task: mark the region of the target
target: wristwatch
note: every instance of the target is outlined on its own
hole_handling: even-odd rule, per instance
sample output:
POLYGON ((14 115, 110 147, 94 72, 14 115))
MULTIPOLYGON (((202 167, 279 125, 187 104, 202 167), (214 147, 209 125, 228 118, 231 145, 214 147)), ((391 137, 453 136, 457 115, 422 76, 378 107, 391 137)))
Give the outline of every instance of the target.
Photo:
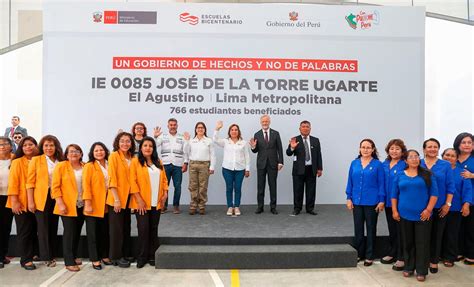
POLYGON ((451 202, 447 202, 446 205, 450 207, 452 206, 452 203, 451 202))

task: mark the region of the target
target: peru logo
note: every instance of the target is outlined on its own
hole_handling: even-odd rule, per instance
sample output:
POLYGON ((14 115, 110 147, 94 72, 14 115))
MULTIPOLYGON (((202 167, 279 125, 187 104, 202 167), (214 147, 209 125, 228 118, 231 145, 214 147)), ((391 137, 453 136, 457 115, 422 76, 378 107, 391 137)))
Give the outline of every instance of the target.
POLYGON ((102 12, 94 12, 93 15, 93 22, 98 23, 102 22, 102 16, 103 18, 102 12))
POLYGON ((199 17, 191 15, 190 13, 186 12, 182 13, 179 16, 181 22, 186 22, 190 24, 191 25, 197 25, 199 21, 199 17))
POLYGON ((298 19, 298 13, 294 11, 292 12, 290 12, 289 15, 289 19, 292 21, 297 21, 298 19))

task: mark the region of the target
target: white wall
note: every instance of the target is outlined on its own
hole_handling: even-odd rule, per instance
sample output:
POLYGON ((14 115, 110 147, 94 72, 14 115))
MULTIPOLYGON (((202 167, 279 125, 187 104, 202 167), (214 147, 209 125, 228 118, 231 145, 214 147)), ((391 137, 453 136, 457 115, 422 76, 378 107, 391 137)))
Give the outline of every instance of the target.
MULTIPOLYGON (((425 138, 434 137, 440 140, 443 148, 451 146, 455 136, 462 131, 474 132, 474 55, 474 27, 442 20, 427 18, 426 25, 426 46, 425 61, 426 65, 425 94, 425 138)), ((4 128, 9 125, 11 116, 16 113, 22 118, 22 126, 27 127, 31 134, 38 138, 41 134, 41 127, 42 63, 42 42, 0 56, 0 128, 4 128)), ((381 147, 386 143, 377 143, 381 147)), ((421 149, 421 145, 412 148, 421 149)))

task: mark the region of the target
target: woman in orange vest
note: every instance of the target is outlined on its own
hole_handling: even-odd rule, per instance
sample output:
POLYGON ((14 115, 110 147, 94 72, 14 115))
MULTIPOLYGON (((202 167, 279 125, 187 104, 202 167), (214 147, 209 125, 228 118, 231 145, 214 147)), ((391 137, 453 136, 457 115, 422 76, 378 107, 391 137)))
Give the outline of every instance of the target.
POLYGON ((86 226, 89 257, 94 269, 101 270, 102 268, 100 260, 102 260, 106 266, 112 264, 108 256, 108 222, 105 216, 106 204, 105 204, 107 193, 109 178, 107 168, 107 160, 109 156, 109 151, 103 142, 96 142, 91 147, 89 154, 89 162, 84 166, 83 175, 83 199, 85 204, 84 211, 86 226))
POLYGON ((12 223, 13 218, 13 214, 10 209, 6 207, 8 186, 9 169, 13 155, 12 154, 12 141, 7 137, 2 136, 0 139, 0 269, 4 268, 4 264, 11 263, 6 257, 8 250, 8 246, 12 223))
POLYGON ((82 192, 83 194, 82 184, 83 164, 82 159, 83 153, 81 148, 75 144, 71 144, 66 147, 64 156, 66 160, 58 164, 54 170, 51 189, 51 196, 56 202, 53 214, 60 215, 62 220, 64 229, 63 234, 63 255, 66 269, 75 273, 81 269, 77 266, 82 264, 81 260, 77 258, 77 253, 82 226, 84 222, 84 217, 83 212, 84 202, 82 199, 82 192))
POLYGON ((28 165, 31 160, 37 153, 37 141, 32 137, 28 136, 23 138, 19 144, 15 156, 15 160, 12 161, 10 169, 7 207, 12 209, 15 218, 17 234, 17 242, 20 252, 20 263, 23 268, 27 270, 35 270, 36 268, 33 262, 34 250, 34 242, 36 238, 35 229, 35 218, 34 214, 28 211, 28 204, 26 186, 28 171, 28 165))
POLYGON ((57 242, 57 233, 59 217, 53 213, 55 201, 51 198, 51 187, 53 170, 58 163, 63 160, 63 152, 59 140, 54 136, 50 135, 46 135, 39 141, 39 156, 34 156, 28 166, 28 175, 26 184, 28 201, 28 210, 35 214, 37 222, 38 236, 40 256, 47 266, 52 267, 57 266, 54 259, 53 252, 57 242))
POLYGON ((154 256, 155 252, 158 247, 158 228, 161 211, 167 198, 168 190, 168 186, 166 174, 162 164, 158 157, 156 144, 153 138, 149 137, 145 137, 142 141, 139 148, 138 157, 133 158, 130 169, 130 173, 131 191, 132 195, 130 203, 130 207, 137 210, 136 216, 138 229, 139 253, 137 264, 137 268, 142 268, 147 262, 154 266, 154 256))
POLYGON ((132 135, 126 132, 121 132, 115 138, 113 146, 113 151, 110 156, 108 162, 109 190, 106 201, 108 206, 110 241, 110 250, 109 255, 114 265, 124 268, 130 267, 130 262, 123 257, 127 255, 124 251, 130 244, 130 234, 131 214, 128 205, 130 190, 130 166, 135 148, 135 144, 132 135))

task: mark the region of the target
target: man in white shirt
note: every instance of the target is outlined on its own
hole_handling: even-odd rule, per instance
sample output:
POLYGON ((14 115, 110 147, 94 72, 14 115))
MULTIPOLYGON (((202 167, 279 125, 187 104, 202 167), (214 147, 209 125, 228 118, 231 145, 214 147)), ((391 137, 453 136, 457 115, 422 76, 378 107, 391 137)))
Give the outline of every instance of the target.
MULTIPOLYGON (((178 214, 181 212, 179 208, 181 192, 182 174, 187 171, 188 163, 188 156, 185 150, 185 140, 183 135, 177 133, 178 123, 176 119, 170 118, 168 121, 168 133, 163 134, 160 127, 156 127, 154 130, 154 137, 156 141, 157 147, 161 147, 160 157, 163 163, 169 184, 172 179, 173 183, 174 189, 173 204, 173 213, 178 214)), ((168 203, 166 200, 165 206, 162 211, 164 214, 167 210, 168 203)))
POLYGON ((11 122, 12 126, 5 129, 4 135, 5 137, 9 137, 12 140, 15 132, 21 132, 23 136, 27 136, 27 129, 20 126, 19 127, 20 122, 20 118, 17 116, 13 116, 11 122))

